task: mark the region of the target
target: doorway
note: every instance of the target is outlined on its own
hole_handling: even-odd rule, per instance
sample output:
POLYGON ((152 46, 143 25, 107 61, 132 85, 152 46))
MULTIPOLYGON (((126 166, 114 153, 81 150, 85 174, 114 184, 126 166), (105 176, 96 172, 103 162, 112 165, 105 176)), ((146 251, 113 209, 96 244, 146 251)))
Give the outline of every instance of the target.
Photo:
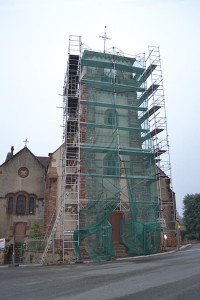
POLYGON ((120 244, 121 239, 120 232, 120 227, 122 216, 122 212, 120 211, 115 211, 109 216, 108 220, 112 226, 112 239, 115 244, 120 244))
POLYGON ((24 243, 25 236, 26 232, 26 224, 27 223, 19 222, 15 224, 14 235, 14 239, 15 243, 24 243))

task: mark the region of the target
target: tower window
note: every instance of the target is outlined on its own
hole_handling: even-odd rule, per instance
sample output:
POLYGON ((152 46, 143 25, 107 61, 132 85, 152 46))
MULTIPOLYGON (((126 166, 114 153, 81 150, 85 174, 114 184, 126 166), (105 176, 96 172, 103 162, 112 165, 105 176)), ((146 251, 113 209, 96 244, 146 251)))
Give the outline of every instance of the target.
POLYGON ((107 154, 104 158, 104 175, 111 175, 115 176, 119 175, 119 165, 118 158, 116 154, 109 154, 111 153, 107 154))
POLYGON ((112 109, 108 109, 107 111, 106 109, 105 116, 105 124, 114 126, 115 124, 115 126, 118 125, 118 114, 116 110, 112 109))

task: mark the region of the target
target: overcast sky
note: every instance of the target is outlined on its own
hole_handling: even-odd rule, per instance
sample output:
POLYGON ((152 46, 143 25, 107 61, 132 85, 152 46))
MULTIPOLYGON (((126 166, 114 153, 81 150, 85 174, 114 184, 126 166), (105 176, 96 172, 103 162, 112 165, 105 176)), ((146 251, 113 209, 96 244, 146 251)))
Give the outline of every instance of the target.
POLYGON ((58 148, 62 141, 62 110, 56 107, 62 106, 62 91, 64 75, 67 64, 68 42, 69 35, 81 35, 83 43, 95 50, 103 50, 103 40, 98 37, 104 34, 104 26, 107 25, 107 35, 112 39, 107 42, 106 48, 117 47, 126 53, 135 54, 148 51, 148 45, 159 46, 161 55, 168 123, 173 185, 176 195, 178 212, 182 215, 182 199, 188 193, 200 193, 200 181, 199 177, 200 161, 200 131, 199 127, 200 99, 200 82, 199 78, 200 58, 200 0, 79 0, 0 0, 0 100, 1 106, 0 121, 0 164, 3 163, 11 146, 15 146, 15 153, 24 147, 23 140, 28 139, 28 147, 35 155, 44 156, 58 148))

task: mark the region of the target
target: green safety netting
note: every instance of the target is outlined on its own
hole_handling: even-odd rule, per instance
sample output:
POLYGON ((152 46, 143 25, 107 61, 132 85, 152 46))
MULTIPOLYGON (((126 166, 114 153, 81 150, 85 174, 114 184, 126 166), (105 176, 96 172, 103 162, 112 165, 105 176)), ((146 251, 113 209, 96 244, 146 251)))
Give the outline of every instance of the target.
MULTIPOLYGON (((93 261, 98 262, 106 260, 110 260, 113 256, 114 258, 115 252, 114 247, 112 239, 112 227, 107 220, 106 222, 105 220, 104 224, 98 225, 93 226, 86 229, 75 230, 74 234, 74 238, 75 240, 79 239, 80 244, 84 241, 86 242, 87 248, 87 249, 89 256, 93 261)), ((75 247, 75 252, 76 256, 78 259, 82 259, 82 255, 80 249, 80 248, 76 242, 75 247)))
POLYGON ((157 223, 148 224, 144 224, 140 222, 134 221, 133 220, 129 221, 123 220, 121 225, 121 229, 123 233, 122 236, 122 241, 125 246, 126 246, 127 252, 127 253, 135 255, 140 255, 151 254, 159 252, 160 248, 160 225, 157 223))
POLYGON ((160 227, 158 223, 158 202, 156 189, 155 162, 152 149, 147 118, 147 95, 144 82, 145 76, 144 58, 130 58, 104 53, 85 51, 82 58, 82 71, 80 113, 80 156, 81 160, 80 189, 80 202, 82 206, 79 215, 79 229, 75 230, 74 237, 76 254, 78 258, 82 257, 83 244, 89 256, 95 261, 112 258, 115 253, 112 238, 112 227, 106 219, 117 209, 121 209, 123 217, 120 232, 121 237, 119 242, 123 244, 129 254, 144 254, 158 252, 160 245, 160 227))

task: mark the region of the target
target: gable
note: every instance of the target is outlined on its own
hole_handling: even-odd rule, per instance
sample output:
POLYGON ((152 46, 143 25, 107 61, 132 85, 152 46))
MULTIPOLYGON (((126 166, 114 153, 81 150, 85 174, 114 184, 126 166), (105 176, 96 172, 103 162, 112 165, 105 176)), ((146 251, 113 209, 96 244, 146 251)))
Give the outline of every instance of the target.
POLYGON ((46 173, 46 169, 43 164, 39 161, 27 147, 26 147, 17 153, 10 159, 0 166, 0 197, 4 198, 7 193, 21 191, 26 191, 30 193, 34 193, 43 198, 46 173))
MULTIPOLYGON (((35 158, 34 159, 38 161, 43 167, 48 167, 48 165, 49 157, 43 157, 37 156, 37 157, 26 147, 23 148, 18 152, 14 155, 8 155, 6 160, 1 166, 0 164, 0 168, 5 165, 10 163, 12 161, 16 159, 16 157, 18 157, 22 155, 22 154, 26 156, 25 153, 27 154, 31 154, 29 155, 35 158)), ((10 154, 9 152, 8 154, 10 154)))

